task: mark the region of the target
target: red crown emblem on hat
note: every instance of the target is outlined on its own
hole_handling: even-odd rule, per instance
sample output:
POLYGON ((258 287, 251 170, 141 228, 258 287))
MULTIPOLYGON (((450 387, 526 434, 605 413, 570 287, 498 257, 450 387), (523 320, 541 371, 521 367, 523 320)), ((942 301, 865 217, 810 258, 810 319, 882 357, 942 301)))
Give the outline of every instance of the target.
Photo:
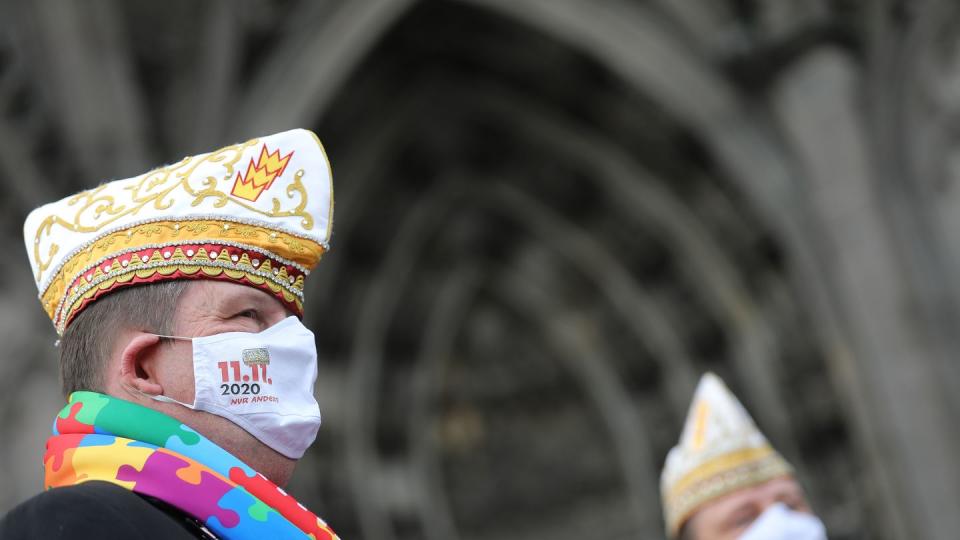
POLYGON ((263 192, 269 189, 275 179, 282 175, 294 151, 281 158, 279 149, 270 153, 265 143, 256 162, 251 158, 245 174, 238 173, 231 194, 237 197, 252 201, 256 201, 263 192))

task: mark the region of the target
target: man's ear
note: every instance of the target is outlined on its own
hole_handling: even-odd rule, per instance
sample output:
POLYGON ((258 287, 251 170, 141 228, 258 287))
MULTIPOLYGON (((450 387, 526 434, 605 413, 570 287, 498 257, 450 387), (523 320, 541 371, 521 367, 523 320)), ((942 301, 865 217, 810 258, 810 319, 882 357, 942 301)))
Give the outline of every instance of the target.
POLYGON ((156 354, 156 350, 161 338, 157 335, 138 332, 123 348, 120 354, 120 385, 127 390, 132 390, 151 395, 162 395, 163 389, 153 374, 151 358, 156 354))

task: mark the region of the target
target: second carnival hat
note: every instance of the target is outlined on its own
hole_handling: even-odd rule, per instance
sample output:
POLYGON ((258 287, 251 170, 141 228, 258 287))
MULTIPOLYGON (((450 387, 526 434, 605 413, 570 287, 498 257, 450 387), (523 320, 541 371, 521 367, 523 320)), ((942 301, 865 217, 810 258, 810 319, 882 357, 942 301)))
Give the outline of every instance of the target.
POLYGON ((699 508, 710 501, 737 490, 793 473, 793 469, 771 446, 744 408, 719 377, 707 372, 699 381, 678 445, 669 451, 661 478, 661 494, 668 537, 675 538, 686 520, 699 508))
POLYGON ((133 178, 113 181, 31 211, 24 225, 25 243, 43 307, 61 336, 72 318, 101 296, 126 286, 178 279, 202 279, 225 280, 256 287, 270 293, 299 316, 303 313, 303 281, 328 248, 332 229, 333 200, 331 170, 324 149, 313 132, 297 129, 226 147, 210 153, 193 156, 133 178))

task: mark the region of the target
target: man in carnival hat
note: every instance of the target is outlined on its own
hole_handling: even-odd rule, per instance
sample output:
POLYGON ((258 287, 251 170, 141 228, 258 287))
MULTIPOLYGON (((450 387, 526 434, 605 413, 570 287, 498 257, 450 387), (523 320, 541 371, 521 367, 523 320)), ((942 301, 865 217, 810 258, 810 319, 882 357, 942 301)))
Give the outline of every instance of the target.
POLYGON ((791 466, 771 446, 739 402, 716 375, 707 372, 702 378, 696 390, 679 444, 669 452, 661 478, 661 493, 668 539, 675 540, 824 540, 827 534, 821 521, 815 517, 791 466))
POLYGON ((297 462, 316 437, 321 415, 313 393, 318 359, 312 332, 302 325, 304 280, 328 248, 332 227, 333 198, 330 167, 320 141, 308 130, 292 130, 192 157, 133 178, 111 182, 34 210, 25 221, 25 242, 42 303, 60 336, 60 368, 67 404, 55 419, 43 460, 45 491, 12 510, 0 523, 0 538, 337 538, 325 523, 278 487, 287 484, 297 462))

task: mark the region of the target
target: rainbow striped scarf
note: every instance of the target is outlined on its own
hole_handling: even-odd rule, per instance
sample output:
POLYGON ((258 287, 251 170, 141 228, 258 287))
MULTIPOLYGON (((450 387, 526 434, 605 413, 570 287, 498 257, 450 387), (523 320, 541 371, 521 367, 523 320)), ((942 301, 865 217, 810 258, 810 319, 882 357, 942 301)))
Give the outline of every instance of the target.
POLYGON ((274 484, 235 457, 190 428, 169 416, 131 402, 94 392, 83 391, 71 394, 67 404, 54 421, 53 436, 48 440, 44 457, 45 489, 67 486, 91 480, 107 481, 143 495, 159 499, 200 521, 218 537, 231 539, 310 538, 317 540, 334 540, 338 538, 323 521, 274 484))

